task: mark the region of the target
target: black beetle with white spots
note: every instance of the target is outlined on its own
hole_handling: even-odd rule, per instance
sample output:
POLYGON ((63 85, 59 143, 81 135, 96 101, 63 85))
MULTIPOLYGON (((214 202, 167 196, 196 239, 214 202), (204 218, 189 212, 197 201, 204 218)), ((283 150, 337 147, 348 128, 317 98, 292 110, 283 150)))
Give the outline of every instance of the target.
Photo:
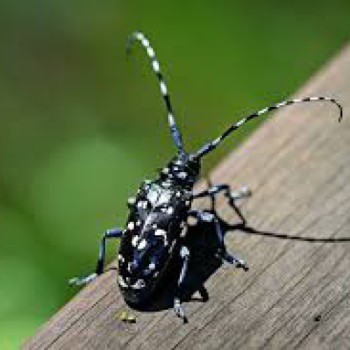
POLYGON ((219 243, 218 256, 223 260, 238 268, 248 269, 246 262, 237 256, 228 252, 225 245, 217 214, 214 210, 197 210, 191 209, 192 201, 198 198, 209 197, 213 200, 221 191, 226 197, 229 204, 236 212, 244 224, 244 219, 236 204, 237 200, 250 195, 250 191, 246 187, 233 192, 228 184, 219 184, 197 193, 192 192, 194 185, 200 174, 201 163, 202 157, 215 149, 227 136, 247 122, 270 111, 297 103, 327 101, 336 105, 340 109, 339 122, 342 117, 342 107, 335 99, 328 97, 307 97, 285 101, 262 109, 249 115, 233 124, 218 137, 212 141, 207 143, 198 150, 192 153, 187 152, 184 147, 179 129, 176 123, 166 84, 160 69, 160 65, 148 40, 142 32, 135 32, 130 36, 127 47, 128 52, 135 41, 139 42, 145 50, 150 60, 151 66, 158 80, 161 93, 165 104, 171 135, 177 149, 177 153, 161 171, 155 180, 143 182, 134 197, 129 198, 127 202, 130 211, 125 229, 115 228, 106 231, 101 239, 98 259, 95 272, 85 277, 78 277, 70 279, 70 284, 82 285, 92 281, 99 275, 103 273, 105 258, 105 248, 106 240, 110 238, 121 238, 118 256, 118 283, 124 298, 128 302, 135 305, 143 303, 149 299, 166 271, 169 262, 174 254, 179 254, 182 262, 182 267, 177 283, 177 289, 174 299, 174 311, 186 323, 187 319, 181 303, 181 295, 180 291, 187 272, 189 260, 191 256, 189 248, 183 244, 188 228, 187 220, 192 217, 198 220, 213 223, 219 243))

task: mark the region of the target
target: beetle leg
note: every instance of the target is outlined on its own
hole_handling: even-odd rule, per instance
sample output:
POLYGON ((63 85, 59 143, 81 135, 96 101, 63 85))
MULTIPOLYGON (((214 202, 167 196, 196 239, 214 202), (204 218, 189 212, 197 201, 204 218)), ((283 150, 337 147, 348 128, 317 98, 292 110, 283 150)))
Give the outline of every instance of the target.
POLYGON ((117 238, 121 237, 123 231, 121 229, 117 228, 113 228, 113 229, 108 230, 104 233, 102 238, 100 242, 99 253, 95 272, 88 275, 84 277, 76 277, 72 278, 69 280, 69 284, 74 285, 84 285, 92 281, 99 275, 103 273, 105 259, 106 251, 106 239, 113 238, 117 238))
POLYGON ((229 204, 234 210, 238 216, 241 220, 241 225, 245 226, 246 220, 240 210, 237 206, 235 202, 236 201, 243 198, 251 196, 251 190, 247 187, 243 187, 236 191, 231 191, 230 185, 224 184, 220 184, 212 187, 210 182, 208 182, 211 187, 201 192, 192 194, 192 199, 207 197, 209 196, 211 199, 211 211, 214 212, 214 206, 213 204, 215 200, 215 196, 221 192, 228 198, 229 204))
MULTIPOLYGON (((215 195, 210 195, 210 210, 211 212, 215 212, 215 203, 216 205, 215 195)), ((207 183, 208 189, 213 187, 213 185, 210 178, 207 178, 207 183)))
POLYGON ((192 199, 200 198, 210 196, 210 197, 214 197, 221 192, 224 192, 224 195, 229 198, 233 200, 237 200, 243 198, 248 197, 252 194, 251 193, 250 189, 246 186, 243 187, 236 191, 232 191, 230 186, 227 184, 221 184, 212 186, 210 181, 207 182, 210 186, 209 188, 200 192, 192 194, 192 199))
POLYGON ((204 286, 205 285, 203 285, 198 288, 198 291, 201 297, 203 302, 205 302, 209 300, 209 296, 208 292, 204 286))
POLYGON ((236 255, 234 254, 228 253, 225 249, 224 253, 219 254, 220 257, 226 262, 233 265, 238 268, 242 268, 244 271, 248 271, 249 269, 249 267, 245 261, 236 255))
POLYGON ((180 274, 177 285, 177 291, 174 298, 174 310, 177 316, 183 319, 183 322, 186 323, 188 322, 185 312, 181 304, 180 296, 183 283, 185 277, 187 272, 190 253, 187 247, 186 246, 182 246, 180 250, 180 254, 182 261, 182 266, 180 274))
POLYGON ((228 199, 229 203, 231 207, 236 213, 241 220, 241 225, 245 227, 246 221, 246 220, 241 211, 238 207, 236 203, 237 200, 251 196, 251 192, 249 188, 247 187, 242 187, 240 190, 236 191, 229 191, 225 194, 228 199))
POLYGON ((215 231, 218 239, 220 248, 219 249, 217 255, 220 258, 224 261, 233 265, 238 268, 242 268, 246 271, 248 270, 248 266, 245 261, 234 254, 230 254, 227 250, 224 240, 224 235, 221 228, 220 223, 216 216, 217 214, 206 211, 194 210, 189 211, 189 216, 194 217, 198 220, 204 222, 210 222, 214 223, 215 227, 215 231))

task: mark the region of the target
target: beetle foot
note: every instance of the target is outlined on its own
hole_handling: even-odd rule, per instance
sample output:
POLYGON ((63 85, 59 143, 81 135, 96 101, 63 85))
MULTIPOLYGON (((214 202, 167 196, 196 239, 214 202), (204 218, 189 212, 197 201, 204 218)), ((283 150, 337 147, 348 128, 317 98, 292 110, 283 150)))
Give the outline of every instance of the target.
POLYGON ((75 277, 70 279, 68 283, 70 284, 68 285, 77 285, 75 286, 85 285, 89 283, 94 280, 97 276, 97 274, 95 273, 93 273, 89 275, 84 277, 75 277))
POLYGON ((245 271, 248 271, 249 269, 249 268, 246 262, 242 259, 227 252, 225 252, 220 256, 223 261, 235 266, 235 267, 240 268, 241 268, 245 271))
POLYGON ((179 298, 175 298, 174 301, 174 309, 175 313, 179 318, 183 319, 184 324, 185 323, 188 323, 188 319, 187 318, 184 310, 182 306, 179 298))
POLYGON ((249 187, 245 186, 236 191, 231 191, 229 194, 230 199, 234 200, 238 200, 242 198, 250 197, 252 194, 252 193, 249 187))

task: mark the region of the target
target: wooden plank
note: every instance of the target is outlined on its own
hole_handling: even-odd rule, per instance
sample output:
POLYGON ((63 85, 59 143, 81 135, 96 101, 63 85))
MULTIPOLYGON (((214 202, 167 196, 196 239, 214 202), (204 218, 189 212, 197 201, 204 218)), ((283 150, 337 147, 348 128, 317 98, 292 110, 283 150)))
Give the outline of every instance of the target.
MULTIPOLYGON (((133 311, 137 318, 135 324, 124 324, 118 318, 118 313, 127 309, 115 283, 116 271, 109 271, 85 288, 39 330, 37 334, 24 345, 23 349, 171 349, 222 349, 295 348, 348 349, 350 345, 350 121, 349 111, 350 90, 350 47, 346 47, 341 54, 310 81, 296 96, 331 95, 338 98, 345 107, 345 115, 342 124, 337 123, 337 109, 326 103, 295 106, 280 111, 266 123, 239 149, 227 157, 213 172, 211 178, 214 183, 228 183, 236 188, 242 185, 249 185, 254 195, 242 204, 250 229, 227 233, 228 246, 248 261, 250 268, 248 272, 230 268, 220 268, 210 275, 206 283, 209 294, 208 302, 188 301, 185 305, 190 321, 185 325, 175 317, 172 310, 160 307, 158 311, 133 311)), ((218 205, 225 218, 236 219, 222 199, 218 205)))

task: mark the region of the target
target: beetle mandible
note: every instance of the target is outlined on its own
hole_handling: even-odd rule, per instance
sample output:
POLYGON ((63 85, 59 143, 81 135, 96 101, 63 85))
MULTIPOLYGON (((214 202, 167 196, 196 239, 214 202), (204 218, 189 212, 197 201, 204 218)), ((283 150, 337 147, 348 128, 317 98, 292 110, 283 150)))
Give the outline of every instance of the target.
POLYGON ((228 127, 221 135, 212 141, 207 143, 195 152, 190 153, 185 150, 179 129, 176 123, 166 83, 161 72, 159 62, 149 41, 143 33, 135 32, 128 37, 127 52, 135 41, 139 42, 145 50, 150 60, 151 66, 157 78, 166 109, 172 139, 177 149, 177 154, 159 173, 158 177, 152 181, 144 181, 138 190, 136 196, 128 199, 129 214, 125 229, 115 228, 106 231, 101 239, 97 264, 95 272, 85 277, 75 277, 70 280, 70 284, 82 285, 94 280, 97 276, 103 273, 105 258, 105 250, 106 240, 113 238, 121 238, 118 256, 118 283, 125 300, 132 304, 139 304, 144 302, 149 298, 161 279, 174 252, 180 255, 182 263, 181 271, 177 283, 177 291, 174 298, 174 309, 176 314, 186 322, 187 320, 181 301, 180 291, 186 274, 190 257, 190 251, 181 238, 186 235, 188 226, 186 221, 191 217, 201 221, 213 223, 219 243, 218 253, 221 259, 239 268, 248 269, 246 262, 234 254, 229 253, 226 248, 218 217, 214 211, 199 210, 191 209, 192 201, 198 198, 209 197, 213 199, 217 194, 222 193, 226 196, 229 204, 236 212, 244 224, 244 219, 236 203, 238 199, 249 196, 250 192, 246 187, 233 192, 228 184, 217 185, 196 193, 192 192, 194 185, 199 176, 202 158, 219 146, 224 139, 247 122, 271 111, 297 103, 327 101, 336 105, 340 109, 339 122, 343 116, 342 106, 333 98, 320 96, 291 99, 262 109, 249 115, 228 127))

